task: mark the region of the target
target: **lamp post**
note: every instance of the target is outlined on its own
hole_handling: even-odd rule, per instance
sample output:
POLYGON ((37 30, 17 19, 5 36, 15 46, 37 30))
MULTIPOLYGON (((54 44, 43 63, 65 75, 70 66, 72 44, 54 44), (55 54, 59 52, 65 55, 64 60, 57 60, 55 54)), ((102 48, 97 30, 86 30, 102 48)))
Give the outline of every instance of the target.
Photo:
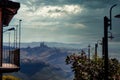
POLYGON ((104 20, 104 54, 105 52, 104 57, 104 64, 105 74, 104 72, 105 76, 104 74, 105 79, 103 80, 108 80, 108 20, 109 20, 105 15, 104 20))
MULTIPOLYGON (((104 72, 105 76, 104 74, 104 80, 108 80, 108 74, 109 76, 108 69, 109 71, 108 66, 108 28, 109 26, 111 31, 112 29, 112 9, 118 4, 114 4, 116 5, 111 6, 110 11, 110 20, 106 15, 104 18, 104 35, 103 42, 104 42, 103 46, 104 52, 103 51, 104 55, 104 64, 105 74, 104 72)), ((112 36, 111 38, 113 38, 112 36)), ((118 17, 118 16, 117 15, 117 17, 118 17)))
MULTIPOLYGON (((108 73, 109 75, 108 70, 109 70, 108 67, 108 38, 112 38, 110 39, 114 38, 112 35, 112 33, 108 31, 108 28, 109 26, 111 31, 112 27, 112 11, 113 7, 117 6, 115 5, 117 4, 113 5, 110 9, 110 18, 109 20, 107 16, 104 17, 104 31, 103 44, 103 52, 104 66, 105 71, 104 76, 104 80, 108 80, 108 73), (108 36, 108 33, 111 33, 111 36, 108 36)), ((115 16, 116 18, 120 18, 120 14, 115 16)))
POLYGON ((105 53, 104 42, 104 37, 102 37, 102 55, 103 61, 105 58, 105 53))
POLYGON ((101 39, 100 41, 99 39, 95 45, 95 60, 97 60, 97 52, 98 44, 103 44, 102 43, 101 39), (100 42, 101 43, 99 43, 99 42, 100 42))
POLYGON ((20 18, 19 23, 19 48, 20 48, 21 36, 21 24, 22 20, 20 18))
POLYGON ((90 47, 91 47, 89 43, 88 48, 88 58, 90 62, 90 47))
POLYGON ((94 57, 95 55, 95 60, 97 60, 97 53, 98 43, 96 43, 95 46, 95 54, 94 57))

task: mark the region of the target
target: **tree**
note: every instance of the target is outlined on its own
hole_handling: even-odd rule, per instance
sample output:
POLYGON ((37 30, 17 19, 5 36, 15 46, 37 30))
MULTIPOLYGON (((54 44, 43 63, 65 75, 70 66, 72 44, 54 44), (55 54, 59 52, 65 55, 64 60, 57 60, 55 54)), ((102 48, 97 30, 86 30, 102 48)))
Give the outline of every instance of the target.
MULTIPOLYGON (((66 57, 66 64, 70 64, 73 66, 71 67, 73 72, 74 72, 74 80, 104 80, 104 61, 103 59, 98 57, 97 60, 93 57, 92 59, 88 59, 85 52, 82 50, 80 54, 75 54, 75 53, 70 55, 66 57)), ((118 60, 114 58, 115 59, 109 59, 109 80, 114 80, 112 79, 119 80, 118 78, 120 74, 120 64, 118 60)))

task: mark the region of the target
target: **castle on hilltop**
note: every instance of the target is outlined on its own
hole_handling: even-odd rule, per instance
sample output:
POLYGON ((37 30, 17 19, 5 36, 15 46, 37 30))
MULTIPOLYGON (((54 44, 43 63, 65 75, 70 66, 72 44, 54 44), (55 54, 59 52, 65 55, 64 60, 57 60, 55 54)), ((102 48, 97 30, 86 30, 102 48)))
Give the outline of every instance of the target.
POLYGON ((42 42, 40 44, 40 48, 48 48, 48 46, 44 44, 46 43, 42 42))

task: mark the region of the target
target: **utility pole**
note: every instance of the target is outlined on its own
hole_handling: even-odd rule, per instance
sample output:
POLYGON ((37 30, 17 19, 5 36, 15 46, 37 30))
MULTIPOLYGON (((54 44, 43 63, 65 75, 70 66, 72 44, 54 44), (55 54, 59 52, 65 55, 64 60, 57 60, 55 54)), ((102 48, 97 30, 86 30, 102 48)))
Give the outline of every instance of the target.
POLYGON ((109 21, 110 21, 106 15, 104 18, 104 54, 105 52, 104 56, 105 54, 104 59, 104 64, 105 74, 104 72, 105 76, 105 80, 108 80, 108 73, 109 75, 108 70, 108 31, 109 21))

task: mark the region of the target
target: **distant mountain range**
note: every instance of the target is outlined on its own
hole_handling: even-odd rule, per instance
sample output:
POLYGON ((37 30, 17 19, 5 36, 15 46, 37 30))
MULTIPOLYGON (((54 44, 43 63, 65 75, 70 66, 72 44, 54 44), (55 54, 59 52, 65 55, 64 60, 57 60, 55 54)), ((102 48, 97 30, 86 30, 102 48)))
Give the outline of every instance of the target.
MULTIPOLYGON (((69 48, 80 49, 82 45, 82 44, 79 43, 79 44, 74 43, 76 44, 70 43, 66 43, 52 42, 44 42, 47 46, 52 47, 57 47, 61 48, 59 47, 64 48, 69 48)), ((42 42, 30 42, 28 43, 21 43, 21 47, 23 48, 30 47, 28 46, 32 47, 36 47, 40 46, 40 43, 42 42)), ((4 43, 5 47, 6 46, 10 45, 8 43, 4 43)), ((13 45, 12 42, 11 45, 13 45)))
POLYGON ((26 47, 22 47, 21 50, 21 70, 17 73, 12 73, 12 75, 14 75, 22 79, 23 80, 72 80, 73 74, 71 70, 70 66, 66 65, 65 60, 66 56, 71 54, 74 53, 78 53, 82 50, 78 49, 68 48, 63 48, 61 44, 61 47, 54 47, 56 46, 52 47, 50 47, 45 43, 43 42, 38 44, 40 46, 33 47, 33 46, 31 47, 30 45, 26 47))

